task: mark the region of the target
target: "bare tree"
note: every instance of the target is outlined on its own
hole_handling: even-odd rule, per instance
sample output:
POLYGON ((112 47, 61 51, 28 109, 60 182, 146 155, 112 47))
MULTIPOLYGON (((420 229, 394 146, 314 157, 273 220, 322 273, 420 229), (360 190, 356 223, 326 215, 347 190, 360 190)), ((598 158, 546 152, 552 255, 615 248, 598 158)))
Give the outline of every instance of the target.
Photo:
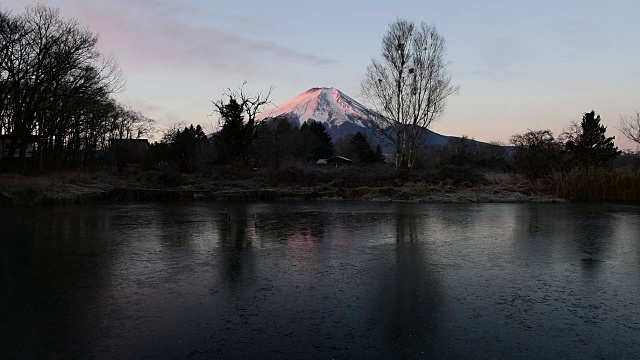
POLYGON ((247 123, 255 124, 255 117, 262 111, 264 106, 271 104, 270 97, 273 90, 273 87, 266 92, 261 92, 256 95, 250 95, 244 90, 244 86, 248 83, 244 81, 238 90, 231 90, 229 87, 223 94, 223 99, 216 101, 211 101, 215 108, 213 113, 221 115, 218 126, 221 128, 224 124, 226 120, 223 115, 225 105, 224 98, 233 99, 239 104, 243 112, 244 120, 247 123))
POLYGON ((110 122, 109 129, 111 138, 120 139, 140 139, 152 133, 154 129, 155 120, 147 117, 139 111, 135 111, 130 107, 118 104, 112 101, 112 109, 109 120, 110 122))
MULTIPOLYGON (((109 135, 110 121, 116 109, 116 103, 110 96, 121 89, 124 83, 124 78, 113 58, 103 56, 96 48, 98 37, 75 20, 62 18, 58 10, 40 4, 26 7, 24 13, 14 15, 0 10, 0 133, 11 134, 9 153, 14 154, 18 150, 20 163, 25 163, 26 149, 30 142, 37 141, 41 169, 43 159, 53 162, 74 162, 80 158, 86 158, 103 147, 109 135)), ((139 126, 135 129, 139 136, 148 131, 150 123, 147 119, 138 119, 139 126)))
POLYGON ((396 151, 396 167, 412 167, 427 134, 426 129, 444 114, 448 96, 458 93, 459 88, 451 84, 451 78, 447 73, 448 62, 444 58, 446 52, 445 41, 435 28, 423 22, 418 26, 409 20, 399 19, 392 23, 384 37, 380 60, 373 59, 366 71, 365 79, 362 83, 362 94, 381 115, 370 124, 383 136, 391 141, 396 151))
POLYGON ((26 37, 27 33, 24 29, 24 20, 13 15, 0 8, 0 134, 13 132, 13 125, 9 119, 11 108, 11 95, 18 83, 12 79, 11 73, 13 62, 15 62, 16 54, 15 50, 18 44, 26 37))
POLYGON ((243 82, 239 89, 235 91, 228 89, 223 95, 223 99, 216 101, 212 101, 214 108, 214 112, 220 116, 219 121, 219 125, 220 131, 217 136, 217 142, 222 147, 226 157, 225 161, 238 159, 248 164, 251 146, 258 133, 258 129, 263 125, 264 120, 256 121, 256 117, 262 110, 264 106, 270 104, 269 98, 273 89, 271 87, 267 93, 260 92, 256 95, 250 95, 243 89, 247 82, 243 82), (229 99, 226 103, 224 98, 229 99))
POLYGON ((635 117, 633 116, 623 116, 621 117, 619 129, 623 136, 629 140, 636 143, 636 144, 640 145, 640 111, 636 111, 635 117))

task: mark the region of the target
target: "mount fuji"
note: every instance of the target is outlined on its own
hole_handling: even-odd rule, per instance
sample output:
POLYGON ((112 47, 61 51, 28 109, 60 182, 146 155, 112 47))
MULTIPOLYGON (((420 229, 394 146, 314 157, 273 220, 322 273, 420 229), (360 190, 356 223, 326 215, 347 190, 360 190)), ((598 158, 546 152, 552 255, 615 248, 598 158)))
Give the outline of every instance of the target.
MULTIPOLYGON (((314 121, 323 123, 334 141, 341 137, 361 132, 365 134, 377 144, 381 144, 383 150, 388 151, 392 150, 388 142, 381 138, 369 125, 372 120, 383 115, 369 109, 352 98, 335 88, 312 88, 281 105, 273 109, 265 111, 256 116, 256 121, 274 119, 278 117, 285 118, 293 125, 299 126, 303 123, 314 121)), ((427 130, 426 144, 441 145, 446 145, 452 137, 446 136, 427 130)))

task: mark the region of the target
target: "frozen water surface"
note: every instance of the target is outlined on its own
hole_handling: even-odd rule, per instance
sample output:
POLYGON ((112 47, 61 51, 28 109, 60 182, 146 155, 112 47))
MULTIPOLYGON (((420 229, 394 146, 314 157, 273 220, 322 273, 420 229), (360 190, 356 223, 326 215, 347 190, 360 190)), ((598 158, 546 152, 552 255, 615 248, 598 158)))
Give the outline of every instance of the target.
POLYGON ((238 203, 136 204, 0 209, 0 358, 199 358, 203 359, 264 358, 347 358, 600 359, 634 359, 640 352, 640 206, 607 204, 498 204, 460 205, 345 202, 316 202, 312 203, 238 203))

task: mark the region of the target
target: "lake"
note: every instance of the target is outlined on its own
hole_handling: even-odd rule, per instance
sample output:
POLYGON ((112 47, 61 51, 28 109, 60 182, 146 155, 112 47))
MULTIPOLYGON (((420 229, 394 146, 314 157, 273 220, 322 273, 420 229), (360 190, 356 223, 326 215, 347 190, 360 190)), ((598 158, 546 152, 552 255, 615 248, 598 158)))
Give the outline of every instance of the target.
POLYGON ((433 204, 358 202, 239 203, 197 202, 189 203, 137 203, 0 209, 0 358, 225 358, 323 358, 474 358, 632 359, 640 354, 640 206, 609 204, 433 204))

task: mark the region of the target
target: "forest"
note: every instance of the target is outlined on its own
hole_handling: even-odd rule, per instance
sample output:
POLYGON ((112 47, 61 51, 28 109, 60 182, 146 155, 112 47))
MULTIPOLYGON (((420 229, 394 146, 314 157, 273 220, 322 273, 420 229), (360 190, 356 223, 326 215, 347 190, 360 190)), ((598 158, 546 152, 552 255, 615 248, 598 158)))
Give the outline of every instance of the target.
POLYGON ((125 80, 115 60, 100 53, 96 48, 98 37, 75 20, 61 18, 58 10, 40 4, 28 7, 23 13, 13 14, 0 10, 0 130, 3 148, 2 170, 25 170, 28 166, 39 170, 84 167, 105 158, 110 139, 126 139, 147 137, 151 133, 153 121, 137 111, 118 103, 113 95, 121 89, 125 80), (30 156, 36 150, 37 157, 30 156))

